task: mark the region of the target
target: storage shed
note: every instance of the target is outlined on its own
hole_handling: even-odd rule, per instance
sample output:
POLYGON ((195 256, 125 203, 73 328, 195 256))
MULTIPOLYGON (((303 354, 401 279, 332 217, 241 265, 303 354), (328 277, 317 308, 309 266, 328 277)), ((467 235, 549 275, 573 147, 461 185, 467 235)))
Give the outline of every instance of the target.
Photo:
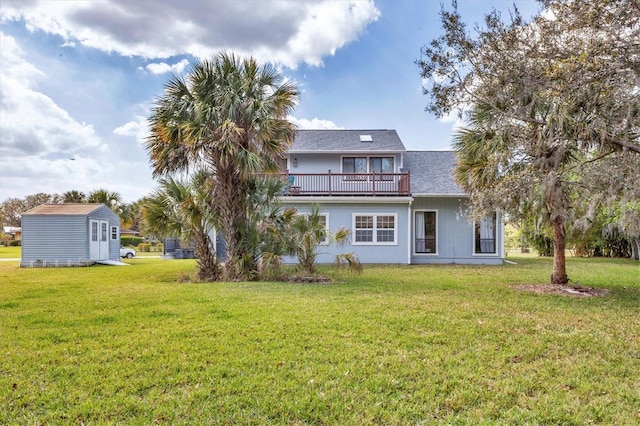
POLYGON ((118 216, 104 204, 92 203, 81 203, 79 204, 44 204, 25 212, 22 216, 22 252, 21 267, 68 266, 84 266, 92 264, 97 261, 112 260, 119 260, 120 236, 120 221, 118 216))

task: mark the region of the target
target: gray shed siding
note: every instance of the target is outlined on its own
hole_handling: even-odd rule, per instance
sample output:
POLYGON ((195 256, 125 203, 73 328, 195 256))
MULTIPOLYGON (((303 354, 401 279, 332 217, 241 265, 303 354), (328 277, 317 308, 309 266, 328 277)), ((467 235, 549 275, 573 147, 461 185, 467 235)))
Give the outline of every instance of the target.
POLYGON ((105 206, 88 214, 68 215, 61 215, 51 214, 43 215, 35 214, 22 216, 23 235, 22 240, 22 263, 37 261, 56 262, 73 262, 90 258, 90 219, 103 220, 108 222, 109 259, 115 260, 119 259, 120 239, 111 240, 111 227, 120 225, 118 216, 105 206))
POLYGON ((28 262, 40 260, 44 261, 89 259, 89 242, 87 236, 87 218, 83 216, 23 216, 22 221, 23 232, 22 247, 22 262, 28 262))

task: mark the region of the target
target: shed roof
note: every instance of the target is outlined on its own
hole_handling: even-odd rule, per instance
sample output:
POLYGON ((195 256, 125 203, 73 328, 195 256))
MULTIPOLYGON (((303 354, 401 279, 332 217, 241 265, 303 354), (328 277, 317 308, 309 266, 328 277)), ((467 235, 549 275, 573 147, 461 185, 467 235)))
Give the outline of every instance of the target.
POLYGON ((456 159, 454 151, 407 151, 404 156, 403 171, 410 171, 411 191, 412 195, 437 195, 466 196, 467 194, 456 184, 453 176, 453 172, 456 164, 456 159))
POLYGON ((396 131, 394 130, 377 130, 366 129, 362 130, 298 130, 293 144, 289 151, 290 153, 323 152, 341 152, 345 153, 362 152, 404 152, 405 148, 396 131))
POLYGON ((101 203, 66 203, 64 204, 42 204, 22 214, 25 215, 87 215, 97 210, 102 207, 107 207, 101 203))

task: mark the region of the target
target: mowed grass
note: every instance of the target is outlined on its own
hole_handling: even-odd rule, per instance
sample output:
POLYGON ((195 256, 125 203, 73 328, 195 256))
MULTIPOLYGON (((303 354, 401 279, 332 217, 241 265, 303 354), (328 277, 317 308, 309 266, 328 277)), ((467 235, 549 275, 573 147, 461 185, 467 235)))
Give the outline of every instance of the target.
POLYGON ((569 259, 570 276, 584 285, 610 288, 611 294, 602 298, 576 298, 518 292, 510 287, 515 284, 548 282, 551 259, 517 258, 518 265, 495 267, 467 266, 366 266, 362 275, 326 269, 337 280, 333 285, 270 283, 180 283, 194 273, 194 262, 143 258, 126 261, 133 266, 47 269, 19 269, 16 262, 0 262, 0 424, 501 424, 640 424, 640 265, 627 260, 569 259))
POLYGON ((0 245, 0 259, 7 258, 9 259, 13 258, 17 259, 21 258, 21 247, 19 246, 13 246, 9 247, 0 245))

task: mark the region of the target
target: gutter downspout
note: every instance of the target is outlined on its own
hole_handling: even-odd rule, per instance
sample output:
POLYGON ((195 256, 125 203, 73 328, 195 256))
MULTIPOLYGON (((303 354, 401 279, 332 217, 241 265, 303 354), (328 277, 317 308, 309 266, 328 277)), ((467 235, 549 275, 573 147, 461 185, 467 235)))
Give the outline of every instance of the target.
POLYGON ((408 204, 408 220, 407 222, 408 226, 408 230, 407 253, 407 263, 408 265, 412 264, 411 260, 411 256, 412 234, 412 207, 413 197, 411 197, 411 199, 408 204))

